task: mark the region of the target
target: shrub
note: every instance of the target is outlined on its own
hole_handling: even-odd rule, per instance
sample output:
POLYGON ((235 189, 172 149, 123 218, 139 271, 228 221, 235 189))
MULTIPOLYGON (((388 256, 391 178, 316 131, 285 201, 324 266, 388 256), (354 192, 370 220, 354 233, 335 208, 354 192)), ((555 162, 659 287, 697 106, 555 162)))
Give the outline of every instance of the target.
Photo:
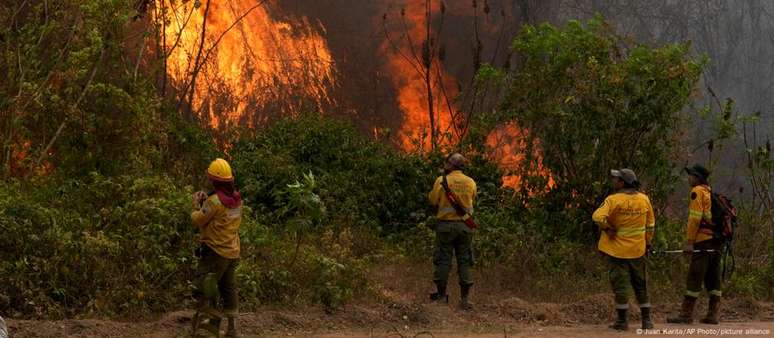
POLYGON ((408 229, 425 218, 427 205, 425 196, 434 178, 434 169, 420 157, 401 154, 361 136, 352 125, 311 115, 307 115, 299 119, 281 121, 249 138, 244 139, 237 143, 231 153, 238 174, 237 179, 247 199, 248 204, 263 212, 267 220, 275 224, 284 224, 286 220, 278 210, 283 210, 283 200, 278 197, 278 191, 300 179, 302 173, 312 173, 316 179, 320 197, 329 210, 325 222, 336 227, 343 227, 347 225, 366 225, 388 233, 408 229))
POLYGON ((584 25, 574 20, 561 29, 548 24, 525 26, 512 47, 521 57, 521 68, 503 82, 508 92, 499 111, 489 117, 489 123, 514 122, 526 131, 524 158, 521 165, 523 191, 532 193, 529 203, 535 212, 531 216, 541 220, 549 237, 558 235, 576 239, 592 237, 594 233, 589 216, 605 193, 605 182, 611 168, 630 167, 636 171, 655 204, 661 205, 672 190, 675 177, 672 161, 678 147, 678 136, 684 119, 680 113, 687 102, 701 72, 702 63, 691 58, 688 45, 677 44, 654 48, 636 44, 628 45, 611 31, 598 17, 584 25), (556 184, 551 189, 547 189, 543 171, 549 172, 556 184))
POLYGON ((187 291, 187 285, 179 283, 179 279, 189 275, 193 238, 193 232, 188 220, 188 191, 175 186, 170 179, 164 176, 136 178, 124 176, 110 178, 94 174, 84 181, 65 180, 42 189, 19 183, 4 184, 3 189, 8 192, 0 198, 0 221, 8 237, 20 240, 0 242, 0 248, 6 255, 0 267, 0 293, 8 297, 8 308, 20 313, 60 317, 81 313, 125 313, 131 310, 159 311, 180 300, 179 296, 187 291))

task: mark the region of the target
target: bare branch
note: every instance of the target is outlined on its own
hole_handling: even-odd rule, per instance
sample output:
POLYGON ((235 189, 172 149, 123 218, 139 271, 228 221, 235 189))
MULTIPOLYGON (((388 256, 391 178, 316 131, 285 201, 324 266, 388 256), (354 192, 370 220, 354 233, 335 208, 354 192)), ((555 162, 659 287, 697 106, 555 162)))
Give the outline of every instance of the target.
MULTIPOLYGON (((193 91, 192 87, 194 84, 195 79, 203 64, 206 63, 209 57, 212 52, 217 46, 225 35, 229 32, 248 15, 254 10, 263 5, 268 1, 266 0, 261 0, 255 5, 250 8, 243 14, 239 17, 223 32, 219 36, 205 54, 201 62, 195 62, 191 82, 190 80, 184 89, 184 95, 189 89, 193 91)), ((184 98, 184 96, 179 103, 178 101, 178 110, 180 109, 180 105, 184 98)), ((193 93, 191 96, 191 101, 193 98, 193 93)), ((199 52, 201 55, 201 47, 199 52)), ((209 6, 209 0, 208 3, 209 6)), ((206 21, 206 15, 205 18, 206 21)))
POLYGON ((136 79, 137 77, 138 72, 141 60, 146 46, 145 39, 145 34, 147 31, 149 24, 150 23, 146 23, 145 28, 144 26, 142 37, 140 49, 138 53, 137 59, 134 67, 133 74, 133 78, 136 79))
POLYGON ((401 49, 390 37, 386 26, 386 22, 383 22, 383 30, 386 39, 393 49, 396 52, 410 64, 419 74, 423 74, 423 72, 419 65, 415 64, 413 60, 407 55, 405 55, 401 49))
POLYGON ((190 96, 187 103, 190 110, 195 94, 195 83, 198 73, 199 67, 199 63, 202 53, 204 49, 204 45, 206 37, 206 31, 207 21, 209 10, 211 6, 211 0, 208 0, 203 14, 202 23, 201 35, 200 42, 196 57, 194 61, 194 70, 191 76, 191 79, 183 92, 177 108, 179 110, 182 103, 186 101, 186 97, 190 96))
MULTIPOLYGON (((195 7, 191 5, 191 9, 181 26, 179 18, 177 14, 177 9, 172 9, 178 26, 179 33, 178 33, 174 43, 172 45, 169 50, 165 52, 164 58, 166 59, 178 46, 181 40, 183 34, 182 33, 185 28, 188 24, 193 14, 195 7)), ((166 0, 162 0, 162 4, 163 8, 166 8, 164 4, 166 0)), ((163 33, 166 40, 166 31, 161 33, 163 33)), ((162 13, 166 12, 166 10, 162 10, 162 13)), ((166 46, 163 47, 166 48, 166 46)))
POLYGON ((402 25, 403 29, 403 35, 405 35, 409 48, 411 52, 411 56, 415 57, 415 62, 420 65, 423 65, 424 63, 419 57, 416 51, 416 49, 412 39, 409 33, 409 29, 405 19, 405 15, 402 15, 400 21, 402 25))

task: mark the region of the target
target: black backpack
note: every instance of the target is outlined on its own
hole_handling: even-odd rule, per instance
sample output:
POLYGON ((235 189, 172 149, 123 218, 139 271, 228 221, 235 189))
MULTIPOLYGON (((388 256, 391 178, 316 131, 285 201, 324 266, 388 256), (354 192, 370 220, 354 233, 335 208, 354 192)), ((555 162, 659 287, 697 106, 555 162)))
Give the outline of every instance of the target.
POLYGON ((721 240, 724 242, 731 242, 737 225, 737 210, 733 205, 731 200, 723 194, 712 192, 711 195, 711 203, 712 223, 705 226, 713 231, 713 237, 721 240))

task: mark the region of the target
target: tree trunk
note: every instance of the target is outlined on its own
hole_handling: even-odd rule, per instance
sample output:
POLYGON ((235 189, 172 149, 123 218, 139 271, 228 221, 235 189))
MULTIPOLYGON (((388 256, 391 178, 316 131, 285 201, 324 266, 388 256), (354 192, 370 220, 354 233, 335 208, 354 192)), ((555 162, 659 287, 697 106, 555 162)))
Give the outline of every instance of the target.
POLYGON ((432 84, 432 75, 431 71, 433 58, 432 59, 431 32, 431 0, 426 0, 426 38, 422 53, 423 53, 424 78, 427 94, 428 115, 429 115, 430 126, 431 150, 436 150, 438 145, 436 127, 434 107, 434 100, 432 84))
POLYGON ((181 108, 183 103, 186 103, 189 110, 192 110, 192 105, 195 94, 195 86, 198 73, 201 67, 200 62, 204 47, 206 36, 206 30, 208 13, 210 8, 211 2, 212 1, 208 0, 203 14, 201 35, 200 42, 196 57, 194 61, 192 74, 189 83, 185 88, 177 107, 178 111, 181 108))

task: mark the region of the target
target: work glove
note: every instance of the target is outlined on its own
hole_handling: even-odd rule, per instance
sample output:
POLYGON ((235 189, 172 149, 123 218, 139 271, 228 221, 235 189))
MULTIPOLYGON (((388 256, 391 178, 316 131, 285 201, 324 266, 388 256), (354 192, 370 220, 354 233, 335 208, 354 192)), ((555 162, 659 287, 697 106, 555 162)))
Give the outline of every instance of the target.
POLYGON ((192 206, 194 210, 197 210, 201 209, 202 203, 207 199, 207 195, 205 192, 201 191, 196 191, 192 196, 192 206))

